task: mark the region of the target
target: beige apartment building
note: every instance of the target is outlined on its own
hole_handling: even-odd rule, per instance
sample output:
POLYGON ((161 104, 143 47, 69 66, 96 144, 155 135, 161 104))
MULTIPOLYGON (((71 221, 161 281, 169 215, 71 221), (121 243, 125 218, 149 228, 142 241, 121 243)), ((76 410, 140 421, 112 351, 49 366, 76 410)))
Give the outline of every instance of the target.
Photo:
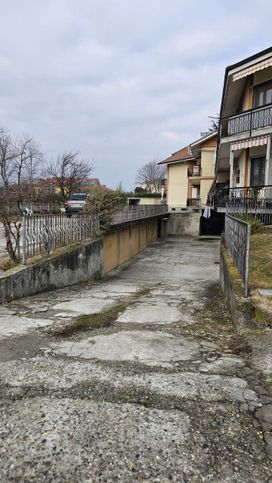
POLYGON ((220 114, 220 127, 219 146, 216 164, 216 183, 213 195, 213 209, 223 211, 227 199, 230 201, 234 199, 238 201, 247 199, 251 196, 266 199, 272 197, 272 154, 271 147, 272 125, 272 47, 267 49, 226 68, 220 114))
POLYGON ((167 166, 167 202, 170 211, 182 211, 190 209, 197 210, 205 208, 207 201, 207 197, 215 178, 214 172, 217 143, 217 132, 209 132, 204 135, 198 140, 174 153, 169 157, 159 163, 167 166))

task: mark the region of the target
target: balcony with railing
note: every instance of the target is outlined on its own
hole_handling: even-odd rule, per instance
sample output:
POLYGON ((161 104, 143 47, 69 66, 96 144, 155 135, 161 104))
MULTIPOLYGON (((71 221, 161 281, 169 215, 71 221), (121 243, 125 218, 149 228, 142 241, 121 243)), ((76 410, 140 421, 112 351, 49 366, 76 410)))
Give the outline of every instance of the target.
POLYGON ((266 224, 272 224, 272 185, 267 186, 254 186, 239 188, 231 188, 228 199, 226 201, 226 212, 231 214, 242 213, 247 215, 256 217, 266 224))
POLYGON ((266 186, 253 186, 229 188, 222 188, 209 195, 208 200, 208 205, 216 211, 222 210, 231 215, 242 214, 250 216, 248 217, 259 219, 262 223, 272 225, 272 185, 268 185, 266 186))
POLYGON ((201 206, 201 201, 200 197, 195 197, 197 198, 187 198, 187 206, 193 208, 200 208, 201 206))
POLYGON ((199 165, 195 165, 189 168, 188 169, 188 177, 197 177, 201 176, 201 166, 199 165))
POLYGON ((222 124, 221 137, 233 136, 235 135, 249 132, 250 133, 255 130, 268 127, 272 127, 272 103, 263 107, 260 107, 245 111, 237 115, 223 119, 222 124))

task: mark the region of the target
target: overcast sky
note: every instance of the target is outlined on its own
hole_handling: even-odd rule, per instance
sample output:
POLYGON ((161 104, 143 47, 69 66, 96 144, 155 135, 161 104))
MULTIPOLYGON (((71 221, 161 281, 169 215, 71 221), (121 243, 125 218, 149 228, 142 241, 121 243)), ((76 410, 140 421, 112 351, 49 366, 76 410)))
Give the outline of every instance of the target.
POLYGON ((272 0, 57 0, 0 0, 1 27, 0 32, 0 114, 1 124, 15 134, 30 133, 40 144, 48 160, 63 150, 76 150, 95 162, 95 176, 113 188, 121 181, 126 188, 133 188, 138 167, 154 158, 162 159, 195 139, 210 126, 208 116, 214 116, 219 112, 219 108, 225 67, 271 45, 272 0))

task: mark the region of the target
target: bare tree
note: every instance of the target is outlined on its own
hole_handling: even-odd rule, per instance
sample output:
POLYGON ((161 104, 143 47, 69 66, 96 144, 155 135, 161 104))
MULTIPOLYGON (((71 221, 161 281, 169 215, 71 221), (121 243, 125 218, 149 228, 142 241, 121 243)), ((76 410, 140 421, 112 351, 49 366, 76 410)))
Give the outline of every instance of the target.
POLYGON ((3 224, 6 241, 6 249, 11 259, 16 262, 20 260, 20 238, 22 207, 22 203, 31 199, 34 190, 33 186, 34 166, 36 172, 42 156, 38 146, 31 137, 23 136, 19 138, 14 138, 4 129, 0 129, 0 217, 3 224))
POLYGON ((13 141, 14 151, 14 167, 13 180, 15 183, 17 194, 17 202, 19 211, 21 211, 21 203, 24 201, 30 201, 34 195, 34 182, 40 172, 42 163, 42 154, 38 145, 32 138, 24 135, 13 141))
POLYGON ((210 120, 210 123, 209 132, 215 132, 219 130, 219 126, 220 118, 218 114, 215 118, 215 116, 209 116, 210 120))
POLYGON ((20 156, 21 161, 24 159, 22 176, 23 175, 22 179, 27 181, 32 189, 35 182, 42 173, 44 158, 39 146, 32 138, 28 138, 24 135, 19 141, 17 145, 17 149, 20 156))
POLYGON ((140 184, 144 188, 145 188, 150 192, 160 192, 161 187, 163 183, 165 176, 165 170, 164 166, 158 165, 158 161, 154 160, 144 165, 138 170, 137 175, 136 182, 140 184))
POLYGON ((79 158, 79 154, 76 152, 65 152, 58 156, 56 160, 51 163, 48 170, 48 174, 54 178, 55 178, 56 184, 60 191, 63 199, 67 199, 72 193, 78 190, 84 180, 90 175, 93 170, 93 163, 79 158))

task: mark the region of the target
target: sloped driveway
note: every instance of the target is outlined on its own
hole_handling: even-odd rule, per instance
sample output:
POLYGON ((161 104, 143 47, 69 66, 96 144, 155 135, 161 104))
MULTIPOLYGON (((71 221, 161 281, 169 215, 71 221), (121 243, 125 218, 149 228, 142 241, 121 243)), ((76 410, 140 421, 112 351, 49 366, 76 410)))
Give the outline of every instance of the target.
POLYGON ((271 462, 268 456, 269 427, 265 434, 255 414, 267 405, 269 413, 270 395, 260 373, 254 369, 247 341, 232 326, 218 287, 219 263, 219 245, 217 241, 202 241, 191 238, 170 238, 147 249, 101 282, 49 293, 0 306, 0 362, 1 400, 0 435, 1 439, 0 481, 41 482, 169 482, 269 482, 271 475, 271 462))

